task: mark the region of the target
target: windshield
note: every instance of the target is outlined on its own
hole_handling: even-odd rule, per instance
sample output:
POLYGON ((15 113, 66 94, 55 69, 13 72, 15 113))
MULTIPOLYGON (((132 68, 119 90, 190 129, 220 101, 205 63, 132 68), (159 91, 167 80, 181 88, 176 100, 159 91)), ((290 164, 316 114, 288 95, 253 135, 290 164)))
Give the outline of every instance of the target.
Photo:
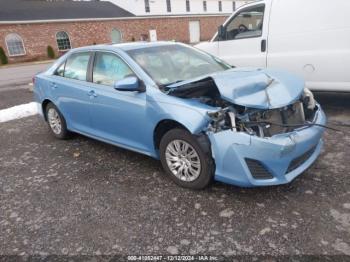
POLYGON ((198 50, 184 46, 183 45, 169 45, 143 48, 131 50, 127 52, 159 86, 166 86, 180 81, 187 80, 211 73, 227 70, 231 67, 217 58, 198 50))

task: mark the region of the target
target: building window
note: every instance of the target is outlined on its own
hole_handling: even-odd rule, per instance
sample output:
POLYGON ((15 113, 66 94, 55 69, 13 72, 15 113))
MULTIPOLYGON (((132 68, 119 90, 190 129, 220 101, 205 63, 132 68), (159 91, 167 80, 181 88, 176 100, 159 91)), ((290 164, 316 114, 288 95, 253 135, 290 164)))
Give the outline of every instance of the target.
POLYGON ((218 6, 219 12, 222 12, 222 1, 218 1, 218 6))
POLYGON ((117 29, 112 29, 111 34, 111 40, 113 44, 120 43, 122 42, 122 36, 121 32, 117 29))
POLYGON ((145 0, 145 11, 146 13, 150 13, 150 5, 149 0, 145 0))
POLYGON ((203 11, 206 12, 207 12, 207 1, 203 1, 203 11))
POLYGON ((67 33, 63 31, 61 31, 56 34, 56 38, 58 49, 58 50, 63 51, 71 49, 71 45, 69 37, 67 33))
POLYGON ((167 12, 171 12, 171 0, 166 0, 167 10, 167 12))
POLYGON ((186 12, 190 12, 190 1, 188 0, 186 0, 186 12))
POLYGON ((237 10, 236 9, 236 2, 234 1, 233 0, 232 5, 233 11, 237 10))
POLYGON ((21 37, 17 34, 13 33, 8 35, 5 37, 5 40, 7 47, 9 55, 10 56, 19 56, 24 55, 26 54, 23 41, 21 37))

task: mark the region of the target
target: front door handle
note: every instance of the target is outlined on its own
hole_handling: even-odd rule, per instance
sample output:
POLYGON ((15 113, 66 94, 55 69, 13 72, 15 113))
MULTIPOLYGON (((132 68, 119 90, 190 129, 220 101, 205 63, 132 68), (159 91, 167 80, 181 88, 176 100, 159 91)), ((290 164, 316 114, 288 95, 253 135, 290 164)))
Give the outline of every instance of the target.
POLYGON ((53 82, 50 83, 50 84, 52 88, 52 89, 56 89, 57 88, 57 84, 53 82))
POLYGON ((95 91, 94 90, 90 90, 88 93, 88 97, 89 95, 92 99, 92 97, 97 97, 97 95, 95 91))
POLYGON ((267 42, 264 38, 261 42, 261 52, 266 52, 267 44, 267 42))

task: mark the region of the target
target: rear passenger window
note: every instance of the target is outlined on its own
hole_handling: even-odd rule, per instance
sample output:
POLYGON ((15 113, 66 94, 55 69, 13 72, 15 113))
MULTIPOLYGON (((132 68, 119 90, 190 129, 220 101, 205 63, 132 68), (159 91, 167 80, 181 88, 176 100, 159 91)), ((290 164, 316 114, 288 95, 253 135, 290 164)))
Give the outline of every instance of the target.
POLYGON ((89 61, 90 57, 90 53, 76 53, 78 54, 73 54, 67 59, 64 72, 64 77, 79 80, 86 81, 88 68, 89 61))
POLYGON ((93 82, 99 84, 113 86, 115 82, 129 76, 133 76, 134 74, 133 72, 125 62, 117 56, 113 54, 107 53, 98 53, 95 59, 93 70, 93 82))

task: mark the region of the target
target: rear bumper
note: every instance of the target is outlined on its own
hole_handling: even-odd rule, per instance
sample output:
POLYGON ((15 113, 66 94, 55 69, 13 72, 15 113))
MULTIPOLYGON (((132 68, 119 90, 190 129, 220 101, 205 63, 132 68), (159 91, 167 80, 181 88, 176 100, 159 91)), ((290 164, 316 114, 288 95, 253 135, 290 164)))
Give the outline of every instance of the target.
MULTIPOLYGON (((261 138, 242 133, 234 132, 230 130, 214 134, 209 134, 212 147, 212 151, 216 166, 215 179, 230 184, 247 187, 279 185, 288 183, 309 168, 319 155, 323 145, 322 137, 324 132, 324 128, 317 126, 303 128, 287 134, 283 134, 268 138, 261 138)), ((315 124, 326 125, 326 117, 321 107, 316 114, 315 119, 315 124)))
POLYGON ((40 116, 44 118, 45 118, 44 115, 42 104, 42 101, 40 91, 37 87, 38 86, 34 86, 33 93, 33 98, 34 100, 37 104, 37 111, 40 116))
POLYGON ((42 117, 45 118, 44 115, 42 105, 40 103, 36 102, 37 110, 38 114, 42 117))

